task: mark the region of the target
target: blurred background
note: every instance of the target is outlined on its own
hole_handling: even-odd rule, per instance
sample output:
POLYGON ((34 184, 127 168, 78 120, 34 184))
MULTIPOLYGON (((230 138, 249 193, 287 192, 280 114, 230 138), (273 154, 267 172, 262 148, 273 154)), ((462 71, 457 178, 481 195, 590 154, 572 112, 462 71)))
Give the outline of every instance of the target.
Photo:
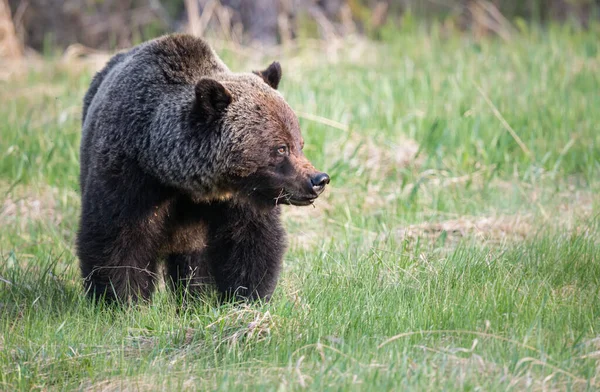
POLYGON ((421 21, 434 21, 445 32, 449 34, 459 31, 472 33, 476 37, 495 35, 507 40, 515 28, 530 21, 543 24, 551 21, 568 22, 585 29, 592 20, 598 20, 600 0, 349 0, 76 0, 0 0, 0 56, 18 57, 31 50, 47 54, 67 49, 70 45, 79 44, 76 48, 111 50, 124 48, 168 32, 190 32, 200 36, 208 35, 244 45, 259 45, 288 44, 297 40, 318 38, 328 40, 350 35, 363 35, 375 40, 384 40, 401 26, 421 21))
POLYGON ((584 391, 600 389, 600 0, 0 0, 0 391, 63 390, 105 391, 250 390, 584 391), (275 60, 281 61, 284 75, 279 90, 299 117, 307 157, 333 181, 312 208, 283 208, 283 218, 290 244, 276 295, 270 304, 245 307, 218 306, 210 301, 180 309, 163 285, 149 306, 130 307, 125 312, 91 306, 83 292, 74 243, 80 215, 79 168, 82 99, 94 75, 116 51, 175 30, 204 37, 234 73, 262 69, 275 60))

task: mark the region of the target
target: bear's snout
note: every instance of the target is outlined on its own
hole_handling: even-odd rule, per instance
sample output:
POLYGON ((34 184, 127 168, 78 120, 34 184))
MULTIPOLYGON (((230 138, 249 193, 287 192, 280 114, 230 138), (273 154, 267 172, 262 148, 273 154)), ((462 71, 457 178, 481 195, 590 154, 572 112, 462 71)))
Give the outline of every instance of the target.
POLYGON ((330 183, 330 178, 328 174, 326 173, 317 173, 317 174, 311 177, 312 192, 313 192, 315 196, 317 196, 321 194, 324 190, 326 185, 330 183))

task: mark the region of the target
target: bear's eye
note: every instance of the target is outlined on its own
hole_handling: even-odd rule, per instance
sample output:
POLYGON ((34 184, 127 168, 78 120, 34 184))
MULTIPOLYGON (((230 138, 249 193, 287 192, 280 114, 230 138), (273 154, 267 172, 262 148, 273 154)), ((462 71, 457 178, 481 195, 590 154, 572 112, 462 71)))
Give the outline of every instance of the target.
POLYGON ((286 155, 288 151, 288 147, 286 145, 282 145, 277 148, 277 153, 280 155, 286 155))

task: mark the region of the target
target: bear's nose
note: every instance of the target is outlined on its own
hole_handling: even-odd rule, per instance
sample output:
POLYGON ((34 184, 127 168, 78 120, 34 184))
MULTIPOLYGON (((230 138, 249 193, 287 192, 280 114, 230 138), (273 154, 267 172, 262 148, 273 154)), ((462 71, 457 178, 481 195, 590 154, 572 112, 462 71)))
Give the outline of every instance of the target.
POLYGON ((319 173, 317 174, 311 178, 312 187, 315 194, 319 195, 324 189, 326 185, 330 183, 330 177, 325 173, 319 173))

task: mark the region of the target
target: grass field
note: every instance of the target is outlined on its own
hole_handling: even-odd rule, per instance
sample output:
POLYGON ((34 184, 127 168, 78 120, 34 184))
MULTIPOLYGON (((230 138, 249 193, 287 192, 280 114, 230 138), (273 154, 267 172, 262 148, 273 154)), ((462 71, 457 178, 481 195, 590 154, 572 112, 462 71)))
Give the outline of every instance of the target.
MULTIPOLYGON (((152 304, 117 310, 94 306, 83 296, 74 249, 79 207, 78 184, 81 101, 94 71, 75 62, 47 61, 0 83, 0 390, 235 390, 244 387, 249 390, 597 390, 600 384, 600 29, 582 32, 563 27, 524 31, 509 42, 490 39, 476 42, 466 37, 445 37, 435 28, 430 31, 397 32, 383 43, 345 42, 337 48, 314 43, 277 54, 285 72, 281 90, 301 118, 308 158, 332 176, 332 186, 313 208, 285 208, 285 222, 290 239, 283 275, 271 303, 221 307, 211 300, 180 310, 165 288, 158 291, 152 304)), ((258 55, 252 50, 220 45, 220 53, 233 70, 244 71, 266 65, 275 55, 258 55)))

